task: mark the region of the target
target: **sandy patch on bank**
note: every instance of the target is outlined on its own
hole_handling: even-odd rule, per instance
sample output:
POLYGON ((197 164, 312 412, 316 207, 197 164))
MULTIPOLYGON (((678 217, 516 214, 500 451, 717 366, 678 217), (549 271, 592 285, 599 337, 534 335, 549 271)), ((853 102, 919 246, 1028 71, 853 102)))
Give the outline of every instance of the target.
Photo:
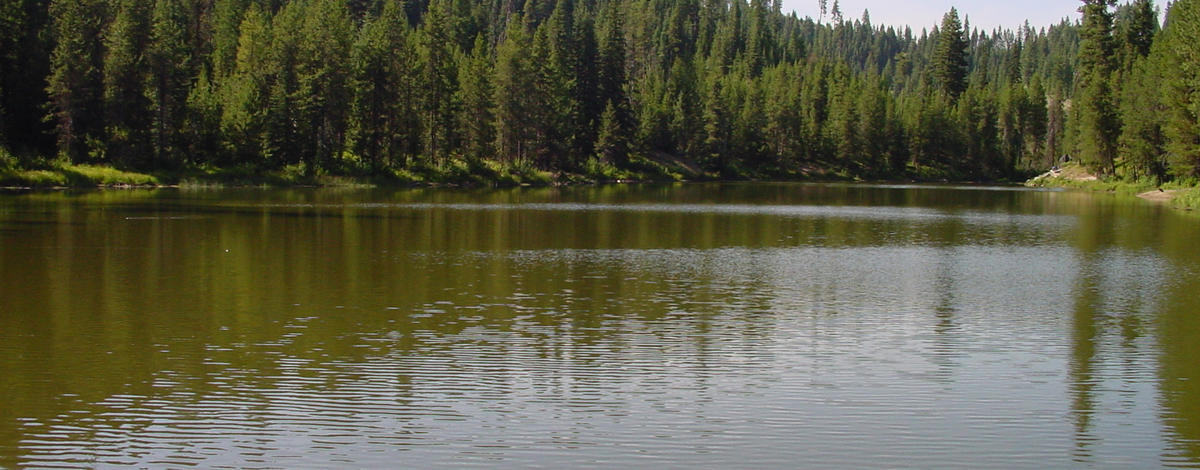
POLYGON ((1034 186, 1045 185, 1049 181, 1057 180, 1068 181, 1079 181, 1083 182, 1090 181, 1096 181, 1099 179, 1097 175, 1091 173, 1078 164, 1070 163, 1061 168, 1056 167, 1030 180, 1025 184, 1028 186, 1034 186))
POLYGON ((1137 197, 1156 202, 1163 202, 1170 201, 1180 191, 1176 190, 1154 190, 1138 194, 1137 197))

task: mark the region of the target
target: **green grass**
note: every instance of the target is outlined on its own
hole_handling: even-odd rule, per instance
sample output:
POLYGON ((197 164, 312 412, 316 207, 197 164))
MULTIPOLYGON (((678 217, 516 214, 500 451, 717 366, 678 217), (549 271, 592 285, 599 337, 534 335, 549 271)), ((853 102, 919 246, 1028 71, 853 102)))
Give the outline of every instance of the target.
POLYGON ((1062 176, 1036 177, 1026 182, 1026 186, 1041 187, 1056 187, 1111 193, 1126 196, 1136 196, 1143 193, 1160 189, 1175 192, 1170 201, 1172 207, 1187 210, 1195 210, 1200 209, 1200 187, 1193 181, 1159 183, 1157 180, 1145 179, 1130 181, 1111 179, 1102 179, 1086 180, 1080 178, 1088 173, 1076 164, 1072 164, 1062 167, 1062 176))
POLYGON ((160 185, 159 179, 152 175, 118 170, 110 167, 89 165, 51 164, 41 168, 25 169, 12 167, 0 168, 0 186, 35 187, 39 188, 52 187, 89 187, 112 186, 155 186, 160 185))
POLYGON ((1200 210, 1200 188, 1191 188, 1193 189, 1183 190, 1176 194, 1174 198, 1171 201, 1171 205, 1177 208, 1191 211, 1200 210))

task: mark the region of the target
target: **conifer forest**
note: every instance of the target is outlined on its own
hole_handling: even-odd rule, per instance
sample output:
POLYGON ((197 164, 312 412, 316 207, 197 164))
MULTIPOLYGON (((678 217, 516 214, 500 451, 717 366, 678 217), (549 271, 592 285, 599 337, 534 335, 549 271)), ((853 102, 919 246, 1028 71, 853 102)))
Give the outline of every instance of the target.
POLYGON ((851 14, 820 0, 821 16, 813 19, 782 12, 779 0, 379 0, 6 0, 0 10, 0 166, 35 166, 49 160, 151 172, 191 168, 294 169, 307 173, 378 175, 458 165, 466 171, 504 167, 559 173, 647 170, 666 158, 690 162, 713 178, 795 178, 819 171, 865 179, 1017 180, 1057 164, 1065 154, 1102 176, 1131 180, 1194 181, 1200 173, 1200 2, 1083 0, 1075 20, 981 32, 952 9, 920 31, 871 23, 869 12, 851 14))

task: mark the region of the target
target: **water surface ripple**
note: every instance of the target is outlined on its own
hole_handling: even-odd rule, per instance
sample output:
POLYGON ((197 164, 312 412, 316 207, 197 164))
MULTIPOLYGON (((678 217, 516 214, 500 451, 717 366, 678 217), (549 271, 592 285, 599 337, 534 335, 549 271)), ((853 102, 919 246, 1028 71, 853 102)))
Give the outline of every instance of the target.
POLYGON ((1084 194, 961 187, 756 184, 489 191, 249 190, 0 195, 0 436, 0 467, 60 468, 135 467, 264 468, 662 467, 667 468, 1115 468, 1200 467, 1200 367, 1193 354, 1200 337, 1199 259, 1189 243, 1200 235, 1200 220, 1155 206, 1084 194))

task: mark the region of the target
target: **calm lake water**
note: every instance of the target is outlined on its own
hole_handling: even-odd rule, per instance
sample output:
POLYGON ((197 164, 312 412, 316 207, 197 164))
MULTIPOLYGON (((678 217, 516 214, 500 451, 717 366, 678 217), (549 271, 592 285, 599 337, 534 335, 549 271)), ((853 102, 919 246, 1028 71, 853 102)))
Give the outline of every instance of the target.
POLYGON ((0 194, 0 467, 399 468, 525 467, 802 468, 1111 468, 1200 467, 1200 218, 1148 203, 1102 195, 1007 188, 746 183, 497 190, 175 190, 0 194))

